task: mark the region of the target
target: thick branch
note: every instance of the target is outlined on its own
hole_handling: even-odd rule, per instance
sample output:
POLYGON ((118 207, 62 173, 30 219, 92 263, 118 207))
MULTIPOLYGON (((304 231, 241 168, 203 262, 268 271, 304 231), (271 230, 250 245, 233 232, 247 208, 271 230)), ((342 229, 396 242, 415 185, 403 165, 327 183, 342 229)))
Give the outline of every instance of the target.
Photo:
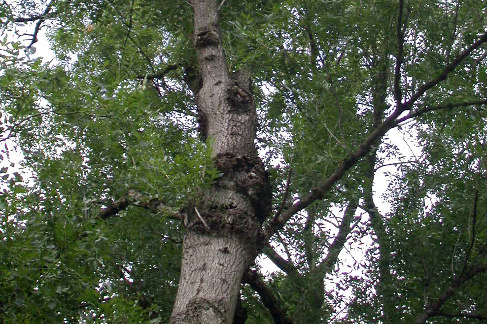
POLYGON ((107 219, 117 214, 121 211, 125 210, 129 205, 140 207, 148 210, 155 214, 162 213, 167 215, 172 218, 179 219, 183 219, 184 215, 179 211, 175 209, 164 204, 161 200, 153 199, 144 196, 140 193, 134 190, 129 190, 127 195, 115 201, 110 204, 99 213, 98 213, 97 217, 104 219, 107 219))
POLYGON ((415 323, 418 324, 425 323, 430 317, 442 315, 441 308, 449 298, 453 296, 463 284, 472 279, 477 275, 483 272, 487 272, 487 264, 484 264, 473 267, 466 271, 459 277, 444 291, 442 295, 435 300, 428 303, 425 308, 424 312, 416 318, 415 323))
POLYGON ((293 264, 293 263, 287 260, 286 260, 282 257, 268 244, 263 248, 263 253, 277 266, 284 272, 288 275, 296 277, 300 276, 299 272, 293 264))
POLYGON ((288 317, 284 309, 281 307, 280 302, 274 295, 274 294, 265 283, 256 271, 249 269, 244 275, 243 281, 251 286, 259 295, 263 304, 269 311, 273 317, 274 323, 279 324, 292 324, 292 321, 288 317))

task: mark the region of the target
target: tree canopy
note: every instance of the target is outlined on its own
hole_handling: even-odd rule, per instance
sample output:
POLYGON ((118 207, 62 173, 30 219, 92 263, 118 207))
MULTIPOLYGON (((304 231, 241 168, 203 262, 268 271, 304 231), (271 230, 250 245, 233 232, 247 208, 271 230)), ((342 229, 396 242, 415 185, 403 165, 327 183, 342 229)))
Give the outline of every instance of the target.
MULTIPOLYGON (((263 220, 257 260, 243 275, 234 323, 416 323, 487 322, 487 156, 487 5, 483 1, 461 0, 306 0, 217 1, 218 27, 227 68, 237 84, 237 97, 256 106, 257 121, 255 144, 267 171, 272 198, 269 215, 263 220), (391 131, 411 147, 411 155, 390 141, 391 131), (251 75, 251 84, 246 90, 237 79, 242 70, 251 75), (269 274, 263 265, 262 255, 280 269, 269 274)), ((124 323, 165 323, 170 319, 180 278, 183 241, 191 214, 209 232, 213 225, 200 213, 202 196, 227 176, 215 154, 211 134, 206 137, 198 96, 204 76, 194 17, 198 1, 112 0, 84 1, 8 0, 1 5, 2 43, 0 50, 1 189, 0 200, 0 321, 7 323, 51 322, 124 323), (24 173, 13 172, 12 147, 21 150, 24 173), (56 57, 48 62, 37 55, 47 45, 56 57), (45 32, 50 45, 36 41, 45 32)))

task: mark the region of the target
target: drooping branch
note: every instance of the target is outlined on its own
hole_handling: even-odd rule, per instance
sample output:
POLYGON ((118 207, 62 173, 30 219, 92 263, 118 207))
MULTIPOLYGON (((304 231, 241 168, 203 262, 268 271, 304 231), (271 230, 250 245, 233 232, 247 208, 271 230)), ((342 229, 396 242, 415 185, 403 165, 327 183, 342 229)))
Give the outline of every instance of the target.
POLYGON ((441 308, 449 298, 453 296, 458 290, 461 286, 479 274, 487 271, 487 264, 482 264, 471 268, 467 270, 445 289, 445 291, 436 299, 428 303, 425 308, 422 314, 417 317, 415 321, 416 324, 421 324, 427 322, 425 321, 434 316, 439 316, 445 313, 441 312, 441 308))
POLYGON ((477 215, 478 199, 479 193, 477 189, 475 192, 473 206, 473 210, 471 214, 471 221, 470 240, 468 248, 464 259, 464 263, 462 269, 462 273, 466 270, 470 260, 474 246, 476 238, 477 215))
POLYGON ((107 219, 116 215, 130 206, 134 206, 143 208, 148 210, 153 213, 157 214, 161 213, 167 215, 172 218, 179 219, 184 219, 184 214, 180 211, 166 205, 161 200, 155 199, 151 199, 143 195, 135 190, 131 189, 125 196, 111 203, 106 207, 98 213, 97 217, 104 219, 107 219))
POLYGON ((397 106, 402 102, 402 94, 400 81, 401 79, 401 68, 404 58, 404 32, 402 28, 403 22, 404 0, 399 0, 399 11, 397 25, 397 38, 398 52, 396 58, 395 70, 394 75, 394 96, 397 106))
POLYGON ((276 298, 274 294, 261 278, 257 271, 249 269, 244 275, 243 282, 248 283, 259 295, 263 304, 269 311, 273 319, 275 324, 291 324, 294 323, 290 320, 285 311, 281 306, 280 301, 276 298))

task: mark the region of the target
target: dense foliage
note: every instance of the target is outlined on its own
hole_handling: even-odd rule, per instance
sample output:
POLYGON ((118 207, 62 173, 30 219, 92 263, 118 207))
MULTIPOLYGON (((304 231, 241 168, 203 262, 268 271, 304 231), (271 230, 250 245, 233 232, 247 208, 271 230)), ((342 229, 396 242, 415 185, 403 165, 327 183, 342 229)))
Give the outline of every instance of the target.
MULTIPOLYGON (((294 214, 262 251, 280 270, 242 284, 241 302, 248 315, 247 323, 270 323, 278 317, 268 307, 278 307, 287 321, 301 323, 487 322, 487 191, 487 112, 487 5, 481 1, 323 0, 281 0, 243 1, 222 0, 219 11, 225 51, 230 70, 250 69, 259 118, 257 145, 272 177, 274 214, 280 215, 310 192, 319 191, 322 197, 294 214), (403 136, 401 149, 390 139, 403 136), (335 177, 330 187, 322 185, 335 177)), ((0 50, 1 189, 0 202, 0 321, 8 323, 50 322, 165 323, 169 318, 177 288, 184 228, 175 215, 185 210, 219 175, 211 160, 211 145, 198 138, 197 111, 191 91, 195 58, 192 36, 192 8, 186 1, 147 0, 45 1, 3 1, 0 11, 3 41, 0 50), (15 148, 22 153, 22 172, 13 162, 15 148), (56 59, 42 60, 42 47, 50 47, 56 59), (50 45, 35 40, 46 34, 50 45)), ((267 273, 256 264, 256 274, 267 273)))

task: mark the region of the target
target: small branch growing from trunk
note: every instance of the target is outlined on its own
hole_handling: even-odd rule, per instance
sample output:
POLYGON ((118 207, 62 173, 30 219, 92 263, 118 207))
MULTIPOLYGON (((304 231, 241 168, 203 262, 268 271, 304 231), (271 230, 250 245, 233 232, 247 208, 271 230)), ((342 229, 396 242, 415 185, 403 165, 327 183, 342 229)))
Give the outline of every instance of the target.
POLYGON ((210 232, 210 228, 204 219, 203 219, 198 210, 195 206, 194 209, 198 218, 204 226, 207 231, 210 232))
POLYGON ((170 207, 166 205, 160 200, 156 199, 152 199, 143 195, 135 190, 131 189, 125 196, 109 204, 108 206, 98 213, 97 217, 104 219, 107 219, 118 214, 120 212, 126 209, 129 205, 140 207, 148 210, 155 214, 162 213, 167 215, 172 218, 179 219, 184 219, 184 214, 174 208, 170 207))

